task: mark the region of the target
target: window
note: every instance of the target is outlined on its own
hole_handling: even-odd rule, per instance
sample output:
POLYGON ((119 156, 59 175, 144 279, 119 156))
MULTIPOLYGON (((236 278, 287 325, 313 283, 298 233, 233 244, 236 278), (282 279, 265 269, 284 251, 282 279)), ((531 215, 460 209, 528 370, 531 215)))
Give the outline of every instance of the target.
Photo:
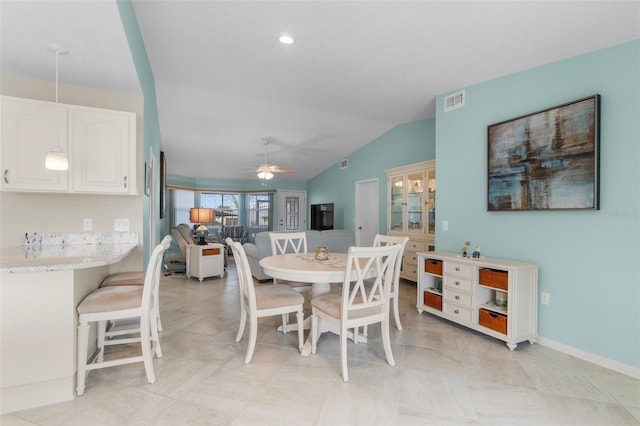
POLYGON ((209 193, 205 192, 200 194, 200 206, 203 207, 215 208, 215 225, 220 226, 240 225, 239 218, 240 194, 236 193, 209 193))
POLYGON ((247 217, 247 225, 254 233, 270 230, 272 211, 272 204, 273 194, 269 193, 257 193, 253 194, 247 194, 247 208, 248 212, 247 217))

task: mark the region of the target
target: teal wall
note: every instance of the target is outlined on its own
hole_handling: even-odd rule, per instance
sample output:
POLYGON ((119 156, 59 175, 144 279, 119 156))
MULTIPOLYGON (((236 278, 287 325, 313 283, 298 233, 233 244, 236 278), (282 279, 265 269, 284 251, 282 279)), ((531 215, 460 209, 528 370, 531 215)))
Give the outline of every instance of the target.
POLYGON ((355 208, 355 182, 370 179, 378 179, 379 185, 379 233, 386 233, 386 176, 385 169, 431 160, 435 158, 435 122, 432 118, 398 125, 348 156, 348 169, 341 170, 339 162, 309 181, 308 186, 308 204, 334 203, 334 228, 354 230, 355 208))
MULTIPOLYGON (((150 147, 152 147, 155 159, 155 164, 159 165, 159 158, 162 145, 158 115, 155 88, 155 81, 138 24, 133 5, 131 0, 117 0, 117 4, 133 60, 144 97, 143 133, 144 137, 142 156, 137 167, 138 170, 144 170, 144 164, 151 164, 150 158, 150 147)), ((149 212, 150 208, 149 204, 150 198, 145 196, 143 200, 143 216, 144 220, 143 235, 143 261, 146 266, 150 253, 150 233, 148 223, 149 212)), ((156 241, 160 241, 167 232, 165 222, 168 220, 157 218, 156 241)), ((154 181, 159 183, 159 166, 156 166, 154 172, 154 181)), ((158 199, 160 185, 156 185, 156 199, 158 199)))
POLYGON ((640 367, 640 90, 640 40, 623 44, 464 88, 466 92, 466 107, 446 113, 442 112, 444 94, 437 97, 436 160, 438 221, 436 245, 439 250, 457 251, 465 239, 480 247, 483 255, 537 262, 540 266, 538 291, 550 293, 550 305, 539 305, 539 334, 550 341, 589 352, 632 367, 640 367), (487 212, 487 125, 585 97, 601 94, 600 211, 487 212), (449 221, 449 231, 441 232, 441 220, 449 221))

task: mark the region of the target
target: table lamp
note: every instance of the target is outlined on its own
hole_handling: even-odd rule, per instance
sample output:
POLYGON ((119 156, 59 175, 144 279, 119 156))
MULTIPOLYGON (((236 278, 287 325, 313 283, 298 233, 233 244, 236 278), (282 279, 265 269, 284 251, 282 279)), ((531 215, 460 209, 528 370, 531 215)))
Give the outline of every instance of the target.
POLYGON ((208 229, 203 223, 214 223, 214 218, 215 210, 211 208, 190 208, 190 221, 194 223, 195 233, 198 238, 197 243, 199 245, 206 245, 205 238, 208 234, 208 229))

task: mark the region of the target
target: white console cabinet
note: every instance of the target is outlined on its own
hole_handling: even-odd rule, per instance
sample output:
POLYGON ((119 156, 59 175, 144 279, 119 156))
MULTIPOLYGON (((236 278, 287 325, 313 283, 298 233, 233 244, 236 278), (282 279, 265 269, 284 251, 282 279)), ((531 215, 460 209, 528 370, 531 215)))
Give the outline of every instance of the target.
POLYGON ((1 134, 1 148, 2 180, 0 186, 3 191, 87 193, 137 195, 136 154, 136 113, 93 108, 27 99, 3 96, 1 102, 2 129, 1 134), (69 171, 54 171, 45 169, 45 159, 48 151, 57 146, 62 149, 69 159, 69 171))
POLYGON ((189 278, 192 276, 199 278, 200 282, 205 278, 213 276, 224 276, 224 245, 216 243, 202 245, 191 245, 187 246, 187 252, 186 273, 189 278))
POLYGON ((527 340, 533 344, 537 338, 537 314, 538 268, 536 264, 496 258, 465 258, 458 254, 445 252, 424 252, 418 254, 417 310, 421 313, 425 311, 432 314, 452 321, 505 342, 510 350, 514 350, 520 342, 527 340))

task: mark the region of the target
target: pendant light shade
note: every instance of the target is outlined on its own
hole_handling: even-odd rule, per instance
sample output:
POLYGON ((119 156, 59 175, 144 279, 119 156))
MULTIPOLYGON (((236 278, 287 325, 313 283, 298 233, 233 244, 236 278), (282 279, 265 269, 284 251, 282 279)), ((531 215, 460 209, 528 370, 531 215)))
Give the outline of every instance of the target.
MULTIPOLYGON (((46 169, 60 171, 64 171, 68 170, 68 161, 67 157, 60 147, 56 145, 48 153, 45 159, 45 165, 46 169)), ((55 53, 56 60, 55 67, 56 72, 55 79, 56 77, 55 86, 55 95, 56 105, 58 102, 58 73, 59 69, 58 62, 59 55, 68 53, 68 51, 63 47, 57 44, 48 44, 47 48, 55 53)))
POLYGON ((46 169, 60 171, 64 171, 68 170, 68 160, 66 156, 61 149, 57 147, 52 148, 47 155, 45 161, 45 165, 46 169))

